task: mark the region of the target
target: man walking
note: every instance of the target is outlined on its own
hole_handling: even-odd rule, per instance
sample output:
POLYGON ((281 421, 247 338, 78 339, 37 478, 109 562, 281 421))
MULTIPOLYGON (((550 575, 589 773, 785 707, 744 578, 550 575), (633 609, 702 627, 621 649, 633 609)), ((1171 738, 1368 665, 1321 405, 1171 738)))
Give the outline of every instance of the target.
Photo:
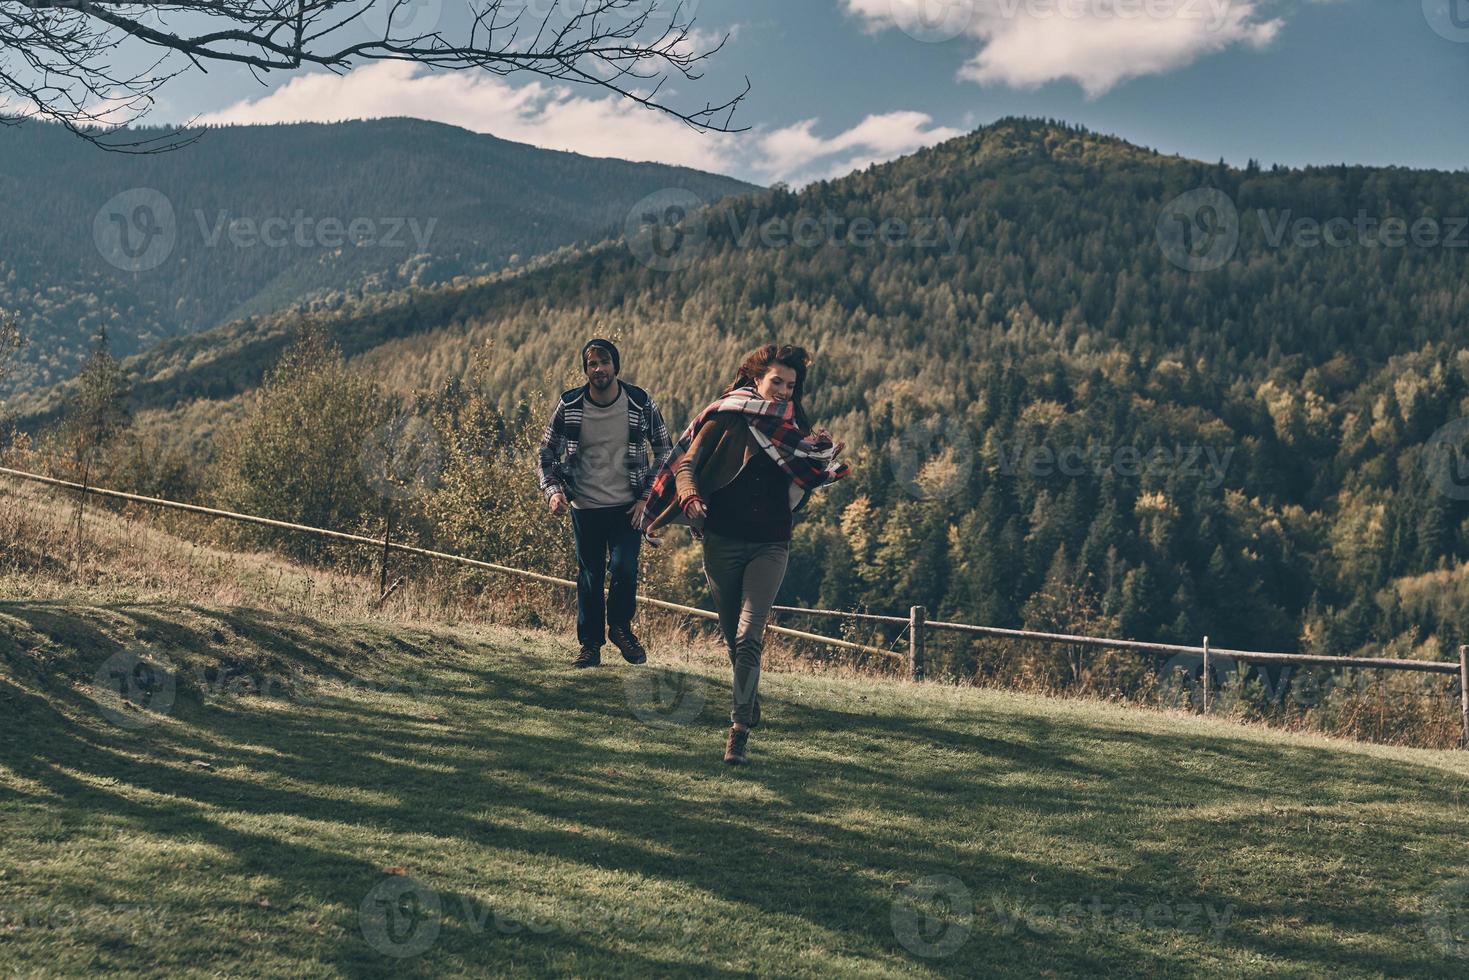
POLYGON ((592 339, 582 349, 581 362, 588 383, 559 396, 541 442, 538 461, 539 483, 553 515, 571 513, 579 568, 577 629, 580 651, 572 665, 577 668, 600 666, 603 641, 609 637, 628 663, 643 664, 647 654, 630 627, 635 610, 641 535, 638 527, 653 477, 671 452, 671 441, 659 410, 645 390, 619 380, 620 354, 610 340, 592 339), (652 449, 650 462, 645 444, 652 449))

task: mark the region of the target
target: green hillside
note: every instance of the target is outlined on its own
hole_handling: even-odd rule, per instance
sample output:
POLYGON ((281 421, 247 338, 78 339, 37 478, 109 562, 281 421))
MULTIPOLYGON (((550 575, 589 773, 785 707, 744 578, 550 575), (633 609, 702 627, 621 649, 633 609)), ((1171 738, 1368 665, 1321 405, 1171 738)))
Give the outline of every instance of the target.
POLYGON ((106 327, 120 355, 146 350, 160 341, 312 300, 330 307, 354 296, 497 271, 584 239, 598 239, 622 227, 632 204, 656 191, 681 187, 711 198, 755 190, 748 184, 683 168, 593 158, 541 149, 418 119, 388 119, 337 123, 211 128, 194 144, 173 152, 135 157, 103 153, 51 125, 0 126, 0 226, 6 241, 0 260, 0 307, 18 311, 30 339, 25 366, 12 379, 14 390, 32 390, 72 376, 96 331, 106 327))
POLYGON ((768 674, 767 726, 752 741, 752 766, 732 773, 718 761, 727 681, 716 657, 663 645, 647 667, 572 672, 566 638, 498 627, 437 628, 371 620, 328 622, 249 607, 77 594, 48 599, 0 598, 0 970, 9 975, 481 976, 1035 976, 1039 975, 1462 976, 1466 762, 1462 754, 1357 746, 1099 704, 808 674, 768 674), (118 697, 118 678, 134 678, 131 704, 118 697), (131 650, 159 672, 129 672, 131 650))
MULTIPOLYGON (((742 350, 773 337, 815 350, 811 413, 853 448, 854 475, 823 496, 798 530, 783 601, 833 608, 926 606, 934 616, 974 623, 1055 629, 1237 647, 1443 658, 1469 637, 1469 609, 1410 585, 1431 574, 1462 580, 1469 557, 1469 505, 1429 452, 1435 432, 1469 412, 1468 249, 1455 246, 1469 174, 1358 167, 1239 169, 1170 157, 1071 126, 1009 119, 966 136, 838 180, 719 203, 685 225, 671 253, 615 242, 570 251, 531 269, 486 281, 378 296, 314 317, 334 334, 354 366, 391 390, 435 392, 469 378, 472 356, 491 350, 482 385, 504 417, 483 431, 509 447, 519 426, 539 424, 547 392, 575 382, 575 350, 592 333, 620 339, 628 378, 650 389, 677 428, 730 376, 742 350), (1440 241, 1410 235, 1402 246, 1332 245, 1282 228, 1358 218, 1438 222, 1440 241), (1202 191, 1222 194, 1237 217, 1238 247, 1212 261, 1220 211, 1201 209, 1181 252, 1168 202, 1202 191)), ((168 436, 194 446, 213 420, 244 412, 238 395, 257 386, 300 320, 277 316, 164 345, 132 362, 137 405, 174 425, 168 436)), ((1060 657, 1018 667, 981 643, 955 644, 936 654, 945 673, 1099 691, 1129 687, 1137 678, 1075 670, 1060 657)), ((18 405, 29 426, 56 418, 60 391, 18 405)), ((485 554, 519 560, 516 541, 487 532, 473 544, 485 554)), ((212 486, 204 448, 197 485, 212 486)))

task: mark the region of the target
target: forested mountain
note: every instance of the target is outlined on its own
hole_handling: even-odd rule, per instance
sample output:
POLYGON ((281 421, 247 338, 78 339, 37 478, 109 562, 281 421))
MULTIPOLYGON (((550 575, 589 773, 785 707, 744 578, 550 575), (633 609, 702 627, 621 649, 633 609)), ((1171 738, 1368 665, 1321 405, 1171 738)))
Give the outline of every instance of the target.
POLYGON ((164 338, 190 334, 242 317, 282 309, 311 297, 322 301, 494 272, 581 240, 599 239, 620 230, 631 206, 652 192, 682 187, 711 199, 754 190, 750 185, 698 171, 549 151, 418 119, 388 119, 342 123, 210 128, 196 143, 172 152, 141 156, 104 153, 52 125, 0 125, 0 308, 17 312, 30 342, 10 383, 22 391, 72 377, 96 332, 105 327, 120 356, 143 351, 164 338))
MULTIPOLYGON (((1009 119, 909 157, 793 193, 782 188, 713 206, 659 252, 608 242, 493 281, 374 297, 317 313, 363 371, 395 388, 432 390, 466 373, 472 352, 494 345, 487 386, 509 420, 539 420, 547 391, 575 382, 576 350, 589 335, 615 336, 623 346, 625 376, 650 389, 677 428, 731 375, 741 350, 770 339, 807 345, 817 354, 809 411, 854 448, 855 473, 819 500, 799 530, 785 599, 831 607, 928 605, 932 615, 994 625, 1092 625, 1152 639, 1339 653, 1395 639, 1425 655, 1469 637, 1469 606, 1455 601, 1469 549, 1469 494, 1427 464, 1430 438, 1469 410, 1469 248, 1459 216, 1469 210, 1469 174, 1355 167, 1244 170, 1170 157, 1062 124, 1009 119)), ((168 345, 132 362, 139 404, 164 410, 198 398, 229 399, 257 383, 283 346, 294 318, 276 316, 168 345)), ((54 396, 30 403, 33 425, 58 403, 54 396)))

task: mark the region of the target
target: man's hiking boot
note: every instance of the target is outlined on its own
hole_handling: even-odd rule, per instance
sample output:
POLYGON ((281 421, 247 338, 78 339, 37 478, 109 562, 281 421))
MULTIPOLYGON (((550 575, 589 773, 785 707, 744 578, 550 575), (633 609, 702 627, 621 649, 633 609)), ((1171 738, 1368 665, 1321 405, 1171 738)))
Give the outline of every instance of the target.
POLYGON ((583 646, 578 655, 573 662, 573 668, 580 669, 596 667, 601 665, 601 659, 600 650, 590 647, 583 646))
POLYGON ((609 629, 609 639, 619 650, 626 662, 636 665, 645 664, 648 655, 642 645, 629 627, 622 627, 609 629))
POLYGON ((724 762, 733 765, 742 765, 747 763, 746 747, 749 731, 748 729, 741 730, 731 727, 728 737, 724 755, 724 762))

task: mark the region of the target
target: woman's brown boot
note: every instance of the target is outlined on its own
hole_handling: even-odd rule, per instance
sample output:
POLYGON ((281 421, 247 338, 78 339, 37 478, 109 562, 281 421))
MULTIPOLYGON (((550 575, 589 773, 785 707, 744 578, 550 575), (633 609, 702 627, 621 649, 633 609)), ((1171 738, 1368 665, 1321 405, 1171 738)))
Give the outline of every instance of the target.
POLYGON ((724 762, 733 765, 747 764, 746 745, 749 733, 747 729, 739 729, 732 727, 729 732, 724 755, 724 762))

